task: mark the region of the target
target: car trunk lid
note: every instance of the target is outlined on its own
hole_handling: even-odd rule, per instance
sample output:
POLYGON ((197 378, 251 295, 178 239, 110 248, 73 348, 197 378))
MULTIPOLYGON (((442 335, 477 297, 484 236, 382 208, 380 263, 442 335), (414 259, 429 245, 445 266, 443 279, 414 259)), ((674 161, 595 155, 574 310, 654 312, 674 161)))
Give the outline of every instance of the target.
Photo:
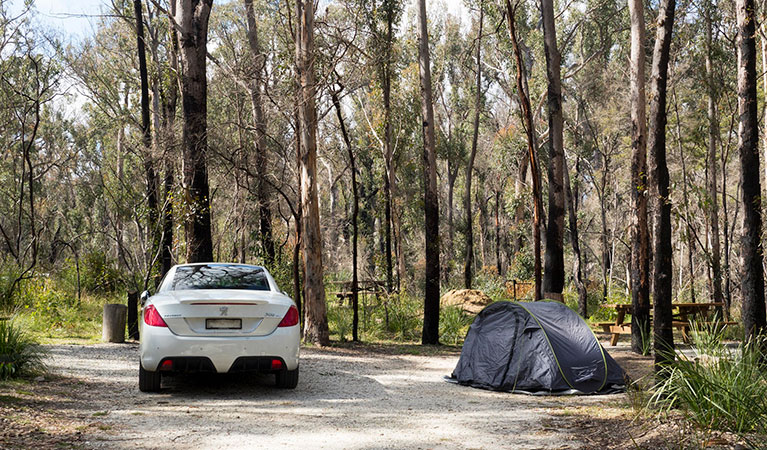
POLYGON ((182 336, 262 336, 272 333, 286 313, 291 304, 288 298, 280 294, 269 291, 205 290, 189 290, 185 291, 172 291, 153 297, 152 302, 173 333, 182 336))

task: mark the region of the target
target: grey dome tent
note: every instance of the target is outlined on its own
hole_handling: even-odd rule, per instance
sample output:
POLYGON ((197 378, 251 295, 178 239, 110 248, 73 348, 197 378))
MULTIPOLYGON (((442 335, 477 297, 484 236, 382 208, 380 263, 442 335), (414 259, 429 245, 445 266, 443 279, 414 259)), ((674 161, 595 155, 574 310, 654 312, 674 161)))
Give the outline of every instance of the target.
POLYGON ((478 314, 468 331, 457 366, 448 381, 479 388, 501 391, 538 394, 587 394, 620 392, 625 390, 626 373, 602 347, 594 334, 584 320, 564 304, 552 301, 539 301, 529 303, 499 302, 489 305, 478 314))

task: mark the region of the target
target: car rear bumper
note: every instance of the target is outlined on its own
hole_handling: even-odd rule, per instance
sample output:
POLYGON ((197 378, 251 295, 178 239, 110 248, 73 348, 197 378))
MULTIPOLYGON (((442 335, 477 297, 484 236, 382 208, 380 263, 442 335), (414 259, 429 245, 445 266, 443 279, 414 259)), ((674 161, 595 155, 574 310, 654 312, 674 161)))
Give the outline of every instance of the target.
MULTIPOLYGON (((142 326, 140 348, 140 360, 144 369, 151 372, 157 371, 159 364, 166 358, 208 358, 218 374, 231 371, 236 360, 246 360, 250 357, 274 357, 283 361, 286 369, 294 370, 298 367, 300 334, 299 325, 290 327, 277 328, 273 333, 266 336, 234 337, 199 337, 174 335, 169 329, 164 327, 142 326)), ((259 370, 260 366, 256 365, 253 370, 259 370)), ((237 365, 233 370, 241 370, 237 365)))

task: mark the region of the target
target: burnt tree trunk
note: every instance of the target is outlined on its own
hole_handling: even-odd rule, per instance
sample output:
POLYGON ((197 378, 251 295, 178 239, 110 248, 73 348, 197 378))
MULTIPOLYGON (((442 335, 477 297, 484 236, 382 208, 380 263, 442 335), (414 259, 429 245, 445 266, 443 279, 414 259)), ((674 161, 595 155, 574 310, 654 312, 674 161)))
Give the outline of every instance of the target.
POLYGON ((175 3, 171 3, 171 9, 169 18, 171 41, 168 47, 168 61, 171 71, 171 81, 168 85, 166 96, 163 102, 163 126, 165 153, 164 158, 164 178, 163 189, 164 193, 163 212, 163 227, 161 255, 162 277, 168 272, 173 264, 173 232, 174 228, 173 219, 173 191, 175 179, 175 161, 176 147, 175 122, 179 88, 178 69, 178 46, 177 33, 173 23, 173 17, 175 13, 175 3))
MULTIPOLYGON (((565 200, 563 175, 564 161, 563 132, 562 98, 561 93, 561 56, 558 50, 557 45, 553 0, 541 0, 541 4, 544 35, 544 46, 547 65, 547 104, 549 119, 549 136, 548 147, 549 153, 548 176, 549 181, 548 198, 548 225, 546 229, 546 239, 545 266, 543 284, 544 293, 561 294, 564 286, 564 263, 563 240, 564 230, 565 200)), ((561 300, 561 295, 556 295, 557 299, 561 300)))
POLYGON ((763 261, 763 246, 761 240, 762 225, 761 208, 761 194, 758 144, 758 121, 756 78, 755 9, 754 0, 736 0, 738 35, 738 108, 740 118, 738 132, 742 185, 741 189, 744 208, 744 217, 741 242, 741 255, 743 260, 742 285, 742 318, 745 331, 745 339, 747 343, 764 332, 766 327, 763 261))
POLYGON ((419 0, 418 7, 419 67, 420 78, 424 153, 423 152, 425 226, 425 282, 424 319, 422 337, 422 344, 439 344, 439 302, 440 298, 439 221, 435 128, 434 119, 428 32, 425 0, 419 0))
POLYGON ((146 192, 148 213, 146 227, 146 234, 150 244, 147 254, 149 263, 148 272, 152 272, 152 262, 159 244, 158 235, 156 229, 158 218, 158 180, 154 165, 151 138, 148 72, 147 67, 143 17, 141 0, 134 0, 134 7, 140 79, 142 144, 144 153, 143 159, 147 188, 146 192))
POLYGON ((654 339, 655 361, 655 372, 660 376, 664 376, 666 367, 675 360, 672 321, 672 254, 671 231, 671 205, 669 195, 669 176, 666 158, 666 90, 671 39, 674 18, 675 0, 662 0, 658 14, 657 29, 650 83, 650 118, 649 127, 651 192, 654 203, 653 249, 655 253, 653 259, 654 339))
POLYGON ((185 225, 187 252, 187 262, 205 262, 213 260, 212 232, 207 163, 207 89, 206 66, 208 21, 213 0, 176 0, 176 16, 181 74, 182 105, 183 117, 182 146, 184 166, 183 180, 184 194, 187 211, 185 225))
POLYGON ((359 197, 357 185, 356 163, 354 153, 343 118, 338 93, 344 88, 338 80, 339 87, 338 91, 331 91, 332 100, 334 106, 348 154, 352 179, 351 181, 353 198, 352 209, 352 306, 353 310, 352 341, 358 341, 359 306, 358 299, 358 266, 357 262, 358 246, 358 223, 359 197))
POLYGON ((382 89, 384 112, 384 157, 385 161, 384 182, 384 207, 385 211, 384 238, 384 243, 386 278, 386 286, 387 292, 391 292, 393 287, 392 237, 392 226, 394 178, 393 155, 391 124, 391 87, 392 75, 391 71, 393 38, 394 5, 390 1, 382 6, 386 9, 386 32, 384 48, 384 58, 380 73, 382 89))

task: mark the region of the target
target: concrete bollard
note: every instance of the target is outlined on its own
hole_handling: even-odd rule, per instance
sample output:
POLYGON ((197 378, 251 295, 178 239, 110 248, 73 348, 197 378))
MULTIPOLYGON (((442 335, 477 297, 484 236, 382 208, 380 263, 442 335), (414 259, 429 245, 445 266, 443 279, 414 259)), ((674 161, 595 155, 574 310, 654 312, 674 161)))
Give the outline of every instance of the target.
POLYGON ((102 340, 106 342, 117 343, 125 343, 125 337, 127 306, 120 304, 105 304, 103 309, 102 332, 102 340))

